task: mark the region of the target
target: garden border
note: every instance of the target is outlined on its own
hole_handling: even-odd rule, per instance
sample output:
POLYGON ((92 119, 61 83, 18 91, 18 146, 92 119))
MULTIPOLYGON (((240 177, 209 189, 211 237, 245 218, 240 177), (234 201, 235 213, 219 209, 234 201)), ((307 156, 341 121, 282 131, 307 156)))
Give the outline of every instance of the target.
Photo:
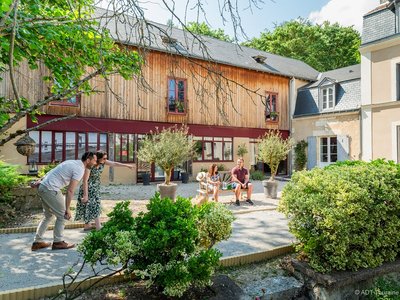
MULTIPOLYGON (((57 285, 42 285, 0 292, 0 300, 14 300, 16 299, 21 300, 38 299, 41 297, 55 296, 63 287, 62 283, 57 285)), ((225 267, 232 266, 237 266, 250 263, 257 262, 286 254, 292 253, 294 250, 293 246, 288 245, 269 250, 237 256, 233 256, 222 258, 220 260, 221 265, 225 267)), ((98 283, 98 286, 114 283, 123 282, 127 280, 123 274, 117 274, 104 279, 98 283)), ((100 279, 100 278, 108 276, 98 276, 90 279, 82 284, 82 288, 86 288, 100 279)), ((84 280, 79 280, 74 283, 73 286, 79 285, 84 280)), ((73 225, 83 225, 81 224, 70 224, 73 225)))

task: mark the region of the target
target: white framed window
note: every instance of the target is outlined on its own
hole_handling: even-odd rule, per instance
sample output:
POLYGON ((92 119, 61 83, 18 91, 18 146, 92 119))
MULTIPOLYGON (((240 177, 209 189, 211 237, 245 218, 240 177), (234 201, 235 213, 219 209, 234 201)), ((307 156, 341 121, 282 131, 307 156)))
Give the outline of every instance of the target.
POLYGON ((326 110, 333 109, 335 104, 334 97, 334 88, 332 87, 321 88, 322 102, 322 110, 326 110))
POLYGON ((337 161, 338 159, 338 141, 336 136, 332 136, 330 137, 321 137, 319 143, 320 141, 320 165, 323 166, 328 165, 337 161))

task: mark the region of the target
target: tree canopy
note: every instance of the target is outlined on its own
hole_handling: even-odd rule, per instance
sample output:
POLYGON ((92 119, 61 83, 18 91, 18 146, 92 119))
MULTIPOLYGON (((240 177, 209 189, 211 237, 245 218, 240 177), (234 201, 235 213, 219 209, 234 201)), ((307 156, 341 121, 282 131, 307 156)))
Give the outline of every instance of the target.
POLYGON ((298 59, 305 62, 317 70, 322 72, 352 65, 360 62, 359 48, 361 39, 359 33, 352 27, 342 27, 338 23, 332 24, 327 21, 320 25, 314 25, 309 20, 297 19, 280 24, 272 31, 263 32, 259 38, 255 38, 243 44, 247 46, 287 57, 298 59))
MULTIPOLYGON (((5 0, 0 7, 0 81, 8 75, 12 86, 13 96, 0 95, 0 135, 8 130, 19 120, 27 115, 33 117, 40 112, 40 108, 50 102, 59 100, 83 93, 90 93, 94 91, 88 80, 97 76, 108 76, 112 74, 119 74, 126 79, 130 79, 140 71, 141 59, 137 52, 125 48, 115 42, 106 30, 100 26, 93 17, 93 0, 61 1, 44 1, 38 0, 18 1, 5 0), (42 99, 28 99, 21 95, 16 80, 16 68, 27 61, 30 69, 34 70, 43 65, 47 71, 41 78, 50 89, 50 94, 42 99)), ((0 140, 0 146, 12 138, 12 134, 8 139, 0 140)))
POLYGON ((200 23, 196 22, 190 22, 186 25, 186 29, 195 34, 199 34, 212 37, 223 41, 232 42, 235 40, 229 36, 230 35, 225 34, 224 30, 219 28, 217 29, 212 29, 204 22, 200 23))
MULTIPOLYGON (((148 28, 157 26, 145 19, 144 4, 133 0, 107 0, 107 19, 94 16, 96 0, 57 1, 39 0, 2 0, 0 6, 0 81, 6 79, 12 88, 0 94, 0 147, 17 136, 40 128, 55 120, 48 121, 33 128, 15 131, 10 130, 14 124, 26 116, 30 116, 35 122, 35 116, 42 113, 42 107, 53 101, 64 100, 77 95, 99 92, 90 83, 93 78, 101 76, 106 79, 106 88, 110 89, 107 79, 109 75, 118 74, 125 79, 130 79, 140 75, 143 59, 138 53, 128 48, 111 36, 106 23, 117 22, 129 27, 141 26, 137 32, 149 32, 148 28), (20 73, 19 67, 27 63, 31 70, 40 70, 40 75, 43 82, 38 85, 49 89, 49 94, 38 99, 36 88, 32 94, 26 95, 21 91, 21 77, 29 75, 20 73)), ((243 31, 237 2, 230 0, 218 0, 221 18, 225 21, 231 21, 235 36, 243 31)), ((230 38, 221 30, 207 29, 204 25, 191 25, 193 30, 202 30, 198 33, 209 35, 226 40, 230 38)), ((186 5, 186 10, 195 10, 199 16, 206 18, 206 12, 203 5, 205 0, 194 0, 194 7, 186 5)), ((178 21, 178 26, 185 28, 186 21, 181 20, 175 12, 175 5, 163 2, 163 6, 170 12, 173 19, 178 21)), ((139 48, 143 50, 150 48, 145 44, 149 37, 141 36, 139 48)), ((263 0, 251 0, 248 7, 257 7, 263 0)), ((203 43, 198 37, 195 42, 203 43)), ((74 117, 70 115, 59 119, 74 117)), ((164 35, 169 33, 164 30, 164 35)), ((127 35, 126 40, 131 38, 127 35)))

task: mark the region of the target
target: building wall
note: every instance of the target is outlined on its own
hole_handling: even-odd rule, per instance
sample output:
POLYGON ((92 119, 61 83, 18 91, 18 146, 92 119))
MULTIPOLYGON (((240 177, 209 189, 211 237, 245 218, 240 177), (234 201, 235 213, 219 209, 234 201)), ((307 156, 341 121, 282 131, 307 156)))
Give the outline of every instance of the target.
POLYGON ((69 113, 75 113, 83 117, 109 118, 127 120, 135 120, 159 122, 181 123, 256 128, 271 128, 277 126, 265 121, 265 106, 262 102, 266 92, 278 93, 278 106, 279 114, 278 127, 285 130, 289 130, 288 104, 289 98, 289 82, 290 78, 231 66, 214 64, 198 60, 189 60, 181 57, 159 52, 153 51, 147 54, 146 63, 143 69, 144 77, 152 90, 144 90, 140 88, 137 80, 126 81, 119 76, 111 76, 108 83, 113 91, 113 94, 107 89, 104 81, 99 78, 92 80, 92 84, 98 90, 106 92, 87 96, 83 95, 80 109, 68 107, 49 106, 45 109, 48 114, 63 115, 69 113), (187 80, 187 115, 167 114, 167 98, 168 76, 187 80), (215 72, 209 72, 210 67, 215 72), (218 73, 224 76, 214 75, 218 73))
MULTIPOLYGON (((296 142, 303 140, 307 141, 307 137, 312 136, 320 137, 325 136, 339 136, 344 135, 349 137, 349 159, 354 160, 360 159, 360 121, 358 112, 353 112, 351 113, 343 113, 339 115, 330 114, 332 115, 307 117, 297 118, 293 119, 293 125, 292 136, 296 142)), ((317 147, 317 155, 319 155, 319 147, 317 147)))
POLYGON ((396 102, 391 105, 383 106, 376 108, 372 108, 372 134, 373 138, 372 149, 372 158, 375 159, 380 158, 397 161, 397 139, 396 135, 394 131, 396 126, 400 126, 400 102, 396 102))
MULTIPOLYGON (((24 174, 28 173, 28 162, 26 157, 18 153, 14 144, 17 140, 21 138, 23 136, 19 136, 19 137, 13 139, 0 148, 0 160, 4 161, 7 163, 11 164, 20 165, 21 167, 21 173, 25 173, 24 174)), ((10 130, 10 132, 13 132, 18 130, 22 130, 26 128, 26 121, 24 117, 23 119, 16 123, 10 130)), ((5 136, 0 136, 1 139, 1 137, 5 137, 8 135, 3 135, 5 136)))
POLYGON ((376 104, 383 103, 396 100, 396 92, 395 88, 396 84, 396 64, 400 62, 400 45, 396 45, 387 48, 372 52, 371 55, 371 98, 372 104, 376 104))

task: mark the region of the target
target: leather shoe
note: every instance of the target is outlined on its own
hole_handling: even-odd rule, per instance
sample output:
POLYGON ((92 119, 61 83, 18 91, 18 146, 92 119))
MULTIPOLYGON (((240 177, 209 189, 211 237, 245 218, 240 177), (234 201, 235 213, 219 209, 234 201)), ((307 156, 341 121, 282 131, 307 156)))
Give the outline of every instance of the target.
POLYGON ((62 242, 53 242, 52 246, 52 250, 56 250, 69 249, 75 247, 75 244, 66 243, 65 241, 60 241, 62 242))
POLYGON ((33 242, 32 246, 31 247, 31 251, 37 251, 37 250, 49 247, 52 244, 48 242, 33 242))

